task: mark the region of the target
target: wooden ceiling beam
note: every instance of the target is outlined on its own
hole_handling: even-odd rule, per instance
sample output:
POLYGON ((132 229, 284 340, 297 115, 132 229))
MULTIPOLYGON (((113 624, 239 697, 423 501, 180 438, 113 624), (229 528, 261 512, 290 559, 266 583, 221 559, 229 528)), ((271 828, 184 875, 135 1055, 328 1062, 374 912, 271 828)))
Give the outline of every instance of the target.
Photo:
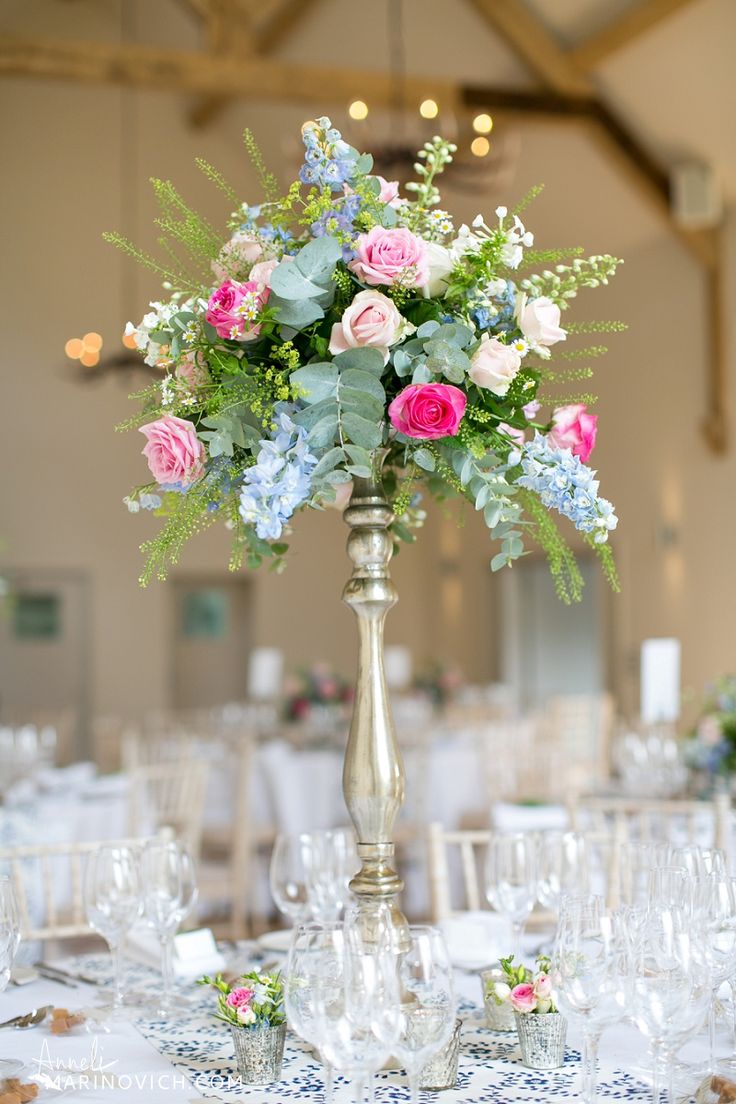
POLYGON ((570 50, 567 55, 577 66, 579 70, 588 73, 610 56, 648 32, 683 8, 693 3, 693 0, 641 0, 641 2, 628 9, 617 19, 570 50))
POLYGON ((527 66, 534 73, 549 87, 562 94, 575 97, 591 97, 596 91, 588 77, 568 55, 552 35, 522 0, 470 0, 471 5, 477 10, 489 27, 501 36, 527 66))

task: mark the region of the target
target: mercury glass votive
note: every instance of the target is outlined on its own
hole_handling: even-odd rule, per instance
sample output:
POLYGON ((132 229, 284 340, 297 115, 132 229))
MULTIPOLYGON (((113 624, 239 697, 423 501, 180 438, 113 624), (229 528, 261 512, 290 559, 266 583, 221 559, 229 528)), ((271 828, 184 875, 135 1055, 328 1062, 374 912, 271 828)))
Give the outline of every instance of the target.
POLYGON ((516 1027, 513 1008, 507 1000, 499 1004, 489 992, 490 986, 497 982, 506 983, 507 979, 503 971, 499 967, 481 971, 480 978, 487 1025, 490 1030, 502 1032, 513 1032, 516 1027))
POLYGON ((447 1044, 439 1051, 435 1055, 420 1072, 418 1082, 420 1090, 429 1091, 441 1091, 455 1087, 457 1080, 462 1022, 458 1017, 455 1023, 452 1034, 447 1044))
POLYGON ((253 1027, 240 1028, 232 1026, 231 1031, 240 1078, 244 1084, 255 1086, 264 1086, 280 1080, 286 1032, 286 1023, 275 1026, 253 1027))

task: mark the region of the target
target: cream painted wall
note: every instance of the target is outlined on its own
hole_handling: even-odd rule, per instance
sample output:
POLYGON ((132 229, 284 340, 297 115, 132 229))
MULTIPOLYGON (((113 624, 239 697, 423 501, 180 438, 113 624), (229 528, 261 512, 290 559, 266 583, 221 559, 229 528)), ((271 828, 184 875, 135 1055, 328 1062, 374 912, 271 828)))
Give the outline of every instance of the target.
MULTIPOLYGON (((41 82, 5 81, 0 89, 0 134, 4 151, 0 211, 4 259, 0 289, 4 325, 0 356, 3 407, 0 566, 71 567, 88 573, 93 591, 92 687, 94 711, 134 715, 169 701, 169 592, 161 585, 138 589, 139 543, 155 530, 155 519, 129 516, 120 500, 145 475, 139 438, 111 430, 129 412, 126 391, 140 385, 140 376, 81 385, 62 354, 65 339, 96 328, 114 352, 124 320, 139 317, 156 284, 100 240, 102 229, 119 228, 147 246, 153 242, 148 175, 171 177, 195 203, 219 218, 228 213, 192 167, 198 153, 216 164, 253 200, 257 193, 238 138, 244 124, 256 130, 274 165, 282 165, 304 112, 253 103, 240 104, 204 134, 187 129, 183 96, 41 82)), ((625 591, 609 603, 613 686, 627 710, 636 705, 636 656, 642 638, 671 633, 684 640, 684 683, 697 687, 716 673, 736 668, 734 632, 736 516, 733 505, 736 460, 710 456, 700 434, 705 398, 703 280, 689 256, 579 132, 566 128, 525 126, 512 196, 448 196, 447 204, 462 218, 517 196, 539 179, 548 187, 527 218, 542 245, 577 243, 626 256, 626 266, 609 290, 583 294, 575 317, 625 317, 630 332, 611 341, 612 352, 598 367, 600 431, 595 460, 601 470, 603 492, 617 503, 622 521, 615 542, 625 591), (666 550, 656 537, 663 524, 675 527, 678 543, 666 550)), ((435 507, 417 546, 402 552, 394 567, 402 601, 389 619, 388 639, 410 645, 418 657, 439 656, 456 661, 473 680, 497 674, 499 588, 487 569, 492 549, 484 528, 470 514, 459 529, 435 507)), ((320 656, 350 671, 354 655, 353 616, 338 603, 348 568, 340 519, 330 514, 299 518, 286 575, 256 577, 255 640, 284 646, 289 665, 320 656)), ((35 5, 7 4, 3 30, 113 38, 119 33, 120 4, 39 0, 35 5)), ((174 45, 195 45, 191 25, 172 2, 138 4, 139 34, 174 45)), ((226 536, 214 530, 195 542, 182 560, 181 571, 226 571, 226 536)), ((482 78, 489 37, 474 23, 467 57, 455 58, 456 69, 482 78)), ((429 35, 410 63, 415 70, 439 57, 449 72, 446 41, 429 35)), ((305 29, 298 45, 319 60, 330 52, 319 20, 305 29)), ((736 258, 736 221, 728 215, 730 305, 736 258)), ((736 357, 731 333, 728 363, 736 357)))

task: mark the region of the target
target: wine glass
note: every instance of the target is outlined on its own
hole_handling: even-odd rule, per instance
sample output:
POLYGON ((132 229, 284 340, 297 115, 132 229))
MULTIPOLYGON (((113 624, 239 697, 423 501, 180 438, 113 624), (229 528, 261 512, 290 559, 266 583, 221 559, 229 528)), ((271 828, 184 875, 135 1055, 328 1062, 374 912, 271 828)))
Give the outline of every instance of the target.
POLYGON ((433 927, 411 926, 405 934, 405 941, 399 944, 399 978, 401 985, 400 1032, 394 1046, 394 1052, 403 1063, 409 1079, 411 1104, 419 1104, 419 1076, 422 1069, 436 1053, 444 1047, 452 1034, 456 1012, 452 968, 446 943, 440 930, 433 927))
POLYGON ((673 1084, 674 1053, 684 1042, 698 1031, 704 1021, 711 999, 710 977, 696 951, 698 936, 691 934, 692 920, 684 911, 668 907, 660 908, 652 907, 629 957, 630 1012, 634 1023, 650 1042, 653 1062, 652 1081, 652 1103, 660 1104, 661 1063, 665 1061, 668 1074, 666 1099, 669 1104, 674 1104, 673 1084))
POLYGON ((571 831, 548 831, 541 835, 539 843, 538 866, 538 898, 541 904, 554 911, 558 911, 562 896, 570 894, 583 894, 587 892, 589 884, 588 856, 585 840, 581 834, 571 831))
POLYGON ((537 887, 536 841, 531 834, 517 833, 513 834, 497 834, 491 837, 487 852, 485 870, 485 886, 487 898, 492 907, 510 919, 514 935, 514 953, 519 955, 522 931, 536 900, 537 887))
POLYGON ((652 841, 636 841, 618 844, 619 887, 621 903, 636 909, 647 907, 649 903, 650 875, 653 870, 660 866, 674 865, 681 866, 685 864, 674 861, 669 844, 652 841))
POLYGON ((306 1042, 318 1051, 325 1070, 324 1093, 325 1104, 331 1104, 333 1096, 333 1070, 321 1051, 321 1038, 315 1005, 318 985, 331 979, 335 984, 339 977, 341 959, 334 949, 342 938, 343 928, 341 923, 321 924, 310 922, 295 927, 289 950, 284 975, 284 1002, 289 1026, 306 1042))
POLYGON ((109 1010, 114 1014, 120 1014, 124 1003, 122 981, 120 948, 124 937, 141 914, 142 906, 138 857, 133 848, 123 845, 104 845, 90 854, 87 863, 84 882, 84 895, 86 912, 90 925, 107 941, 112 957, 114 982, 112 1003, 109 1010))
POLYGON ((0 993, 5 990, 9 982, 11 972, 21 937, 19 912, 12 882, 9 876, 0 875, 0 993))
POLYGON ((579 1019, 583 1037, 582 1076, 582 1097, 586 1104, 593 1104, 596 1098, 598 1049, 601 1034, 606 1027, 623 1019, 627 1006, 628 982, 626 948, 623 935, 625 920, 620 916, 606 912, 602 898, 591 895, 563 898, 553 954, 553 978, 558 1006, 570 1019, 579 1019))
POLYGON ((161 947, 162 971, 162 986, 156 1002, 155 1013, 160 1016, 168 1015, 172 1009, 171 1001, 173 981, 173 943, 176 931, 183 918, 192 908, 196 897, 196 887, 191 856, 184 846, 178 841, 153 840, 146 843, 141 855, 140 869, 141 891, 144 915, 158 937, 161 947))
POLYGON ((709 1068, 712 1072, 715 1066, 716 1032, 716 1001, 719 988, 733 973, 736 966, 736 896, 731 878, 724 874, 714 872, 695 882, 693 912, 693 924, 697 939, 697 950, 705 969, 710 975, 712 991, 708 1022, 709 1040, 709 1068))
POLYGON ((270 886, 273 899, 279 911, 289 919, 294 926, 309 919, 308 880, 309 858, 311 843, 310 834, 303 833, 299 835, 277 835, 271 858, 269 876, 270 886))
POLYGON ((325 927, 325 939, 329 946, 328 967, 313 976, 314 1027, 320 1040, 320 1049, 326 1063, 356 1079, 358 1083, 357 1100, 363 1100, 365 1083, 371 1084, 373 1075, 394 1049, 400 1028, 399 1011, 399 988, 395 949, 390 928, 375 920, 367 939, 360 917, 356 923, 325 927))
POLYGON ((693 879, 684 867, 674 866, 654 867, 649 873, 649 902, 655 907, 671 907, 680 908, 688 912, 692 910, 693 879))

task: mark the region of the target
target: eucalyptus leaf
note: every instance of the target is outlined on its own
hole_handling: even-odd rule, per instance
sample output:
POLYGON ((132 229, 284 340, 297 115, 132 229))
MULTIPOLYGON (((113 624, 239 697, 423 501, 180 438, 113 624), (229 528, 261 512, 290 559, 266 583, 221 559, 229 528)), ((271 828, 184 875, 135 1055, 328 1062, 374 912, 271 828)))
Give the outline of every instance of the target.
POLYGON ((328 398, 297 412, 292 416, 292 420, 298 425, 302 426, 311 432, 318 422, 329 415, 333 417, 337 420, 339 415, 339 408, 337 402, 334 398, 328 397, 328 398))
POLYGON ((412 384, 426 384, 431 382, 432 378, 432 374, 425 361, 421 363, 417 364, 412 376, 412 384))
POLYGON ((349 473, 343 470, 338 469, 330 472, 325 478, 325 482, 335 485, 348 483, 351 481, 351 477, 349 473))
POLYGON ((318 298, 324 293, 326 289, 306 277, 295 262, 288 262, 282 261, 273 271, 271 275, 271 286, 273 291, 282 298, 288 300, 301 300, 318 298))
POLYGON ((436 466, 436 461, 434 455, 426 448, 418 448, 413 454, 413 460, 423 469, 430 472, 435 470, 436 466))
POLYGON ((396 350, 393 355, 393 363, 396 374, 401 378, 405 377, 411 373, 414 360, 403 347, 396 350))
POLYGON ((326 362, 319 362, 310 364, 298 369, 290 375, 291 385, 297 387, 304 402, 314 404, 336 394, 338 381, 338 370, 334 363, 326 362))
POLYGON ((365 392, 346 388, 341 388, 337 399, 344 410, 357 414, 366 419, 379 423, 383 420, 385 413, 385 403, 365 392))
POLYGON ((374 422, 350 412, 344 412, 342 422, 344 430, 353 443, 368 449, 376 448, 382 443, 382 428, 374 422))
POLYGON ((340 353, 335 357, 333 362, 342 372, 348 369, 355 369, 368 372, 379 377, 383 374, 384 368, 383 356, 377 349, 369 347, 352 348, 340 353))
POLYGON ((283 325, 292 327, 297 331, 306 327, 324 317, 324 310, 314 298, 293 300, 285 299, 273 293, 269 299, 268 307, 274 310, 275 320, 283 325))
POLYGON ((372 456, 369 450, 354 444, 346 444, 345 451, 354 465, 370 468, 372 463, 372 456))
POLYGON ((320 479, 333 469, 344 460, 344 454, 343 449, 339 447, 335 447, 327 452, 320 460, 313 470, 312 475, 312 479, 320 479))
POLYGON ((383 405, 385 401, 385 391, 379 379, 372 373, 361 369, 353 368, 348 368, 341 373, 340 380, 341 393, 345 388, 357 391, 373 397, 383 405))
MULTIPOLYGON (((292 262, 287 262, 285 267, 295 267, 306 280, 325 288, 330 280, 336 264, 342 257, 342 246, 336 239, 328 235, 324 235, 310 240, 296 255, 292 262)), ((273 273, 284 267, 283 261, 273 273)))
POLYGON ((334 444, 338 428, 338 416, 336 411, 334 414, 327 414, 316 423, 310 431, 308 438, 309 444, 312 449, 322 450, 329 447, 334 444))
POLYGON ((440 323, 435 320, 428 320, 419 326, 416 332, 416 337, 422 340, 429 338, 439 329, 441 328, 440 323))
POLYGON ((491 561, 491 568, 492 572, 496 572, 506 566, 508 562, 508 556, 504 551, 495 555, 494 556, 491 561))
POLYGON ((369 479, 372 475, 370 466, 358 465, 347 465, 347 471, 352 475, 359 478, 369 479))

